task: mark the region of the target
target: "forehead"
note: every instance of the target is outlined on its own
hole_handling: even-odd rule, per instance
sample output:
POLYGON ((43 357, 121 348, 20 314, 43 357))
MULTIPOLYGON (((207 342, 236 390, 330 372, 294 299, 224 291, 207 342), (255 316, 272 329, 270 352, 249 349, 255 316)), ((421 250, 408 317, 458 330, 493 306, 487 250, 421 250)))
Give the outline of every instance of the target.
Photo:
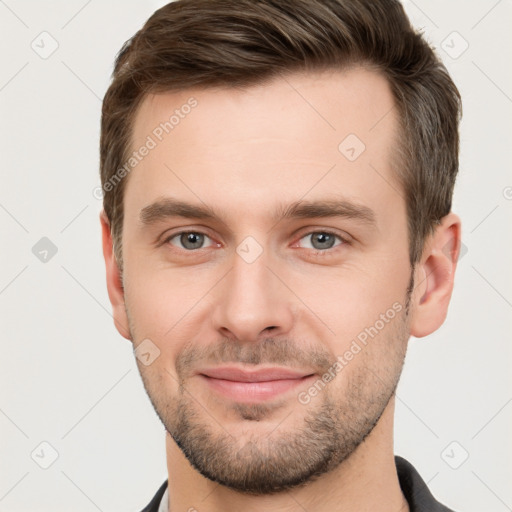
POLYGON ((358 202, 396 200, 397 190, 392 165, 397 128, 396 110, 388 81, 377 72, 362 68, 354 69, 285 75, 264 84, 242 89, 224 87, 188 90, 150 95, 145 98, 135 116, 131 149, 139 154, 144 145, 151 148, 135 164, 128 177, 125 202, 139 210, 157 197, 171 193, 185 199, 233 206, 233 211, 242 208, 266 208, 274 193, 281 201, 294 200, 307 194, 311 200, 325 192, 338 192, 358 202))

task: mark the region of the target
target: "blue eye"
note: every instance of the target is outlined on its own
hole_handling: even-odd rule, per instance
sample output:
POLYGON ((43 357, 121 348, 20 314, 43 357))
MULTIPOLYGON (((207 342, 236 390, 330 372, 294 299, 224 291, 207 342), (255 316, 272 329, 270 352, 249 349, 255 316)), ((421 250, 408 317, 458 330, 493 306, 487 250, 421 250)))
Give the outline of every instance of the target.
POLYGON ((309 240, 308 245, 301 247, 322 251, 332 248, 345 242, 341 237, 332 233, 323 231, 319 231, 317 232, 312 232, 301 238, 301 240, 309 240), (336 244, 336 239, 340 241, 336 244))
MULTIPOLYGON (((206 240, 211 240, 207 235, 197 232, 191 231, 189 232, 184 232, 178 233, 168 238, 166 242, 179 247, 183 249, 191 251, 197 249, 205 248, 204 244, 206 240), (177 244, 172 242, 177 239, 177 244)), ((208 246, 213 244, 211 242, 208 246)))
MULTIPOLYGON (((209 236, 203 233, 195 231, 184 231, 172 235, 167 238, 165 242, 186 251, 193 251, 217 245, 209 236)), ((301 248, 312 249, 319 252, 325 252, 347 242, 339 235, 326 231, 316 231, 309 233, 301 238, 299 242, 301 248)))

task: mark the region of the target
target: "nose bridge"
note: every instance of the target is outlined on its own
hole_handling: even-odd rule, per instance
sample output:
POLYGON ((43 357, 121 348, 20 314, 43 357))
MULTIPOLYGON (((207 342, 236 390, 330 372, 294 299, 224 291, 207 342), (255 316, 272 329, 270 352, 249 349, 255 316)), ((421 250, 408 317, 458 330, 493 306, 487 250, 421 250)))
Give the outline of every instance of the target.
POLYGON ((217 329, 222 331, 223 335, 233 336, 242 341, 250 341, 270 332, 265 330, 272 328, 271 335, 283 334, 291 328, 292 318, 290 295, 286 293, 286 289, 268 267, 271 263, 271 256, 262 246, 258 246, 249 237, 237 247, 236 252, 233 256, 231 271, 227 274, 217 299, 216 309, 214 320, 217 329))

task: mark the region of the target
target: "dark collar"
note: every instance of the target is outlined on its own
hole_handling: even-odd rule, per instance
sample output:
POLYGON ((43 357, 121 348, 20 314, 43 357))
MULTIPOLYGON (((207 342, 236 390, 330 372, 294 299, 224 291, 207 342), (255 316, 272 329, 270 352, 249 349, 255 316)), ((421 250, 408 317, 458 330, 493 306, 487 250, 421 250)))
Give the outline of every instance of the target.
POLYGON ((163 495, 167 486, 168 482, 169 481, 165 481, 158 490, 157 492, 151 501, 141 512, 158 512, 158 509, 163 495))
POLYGON ((395 461, 400 485, 403 493, 409 505, 410 512, 453 512, 453 511, 435 500, 424 481, 414 467, 406 460, 399 456, 395 456, 395 461))
MULTIPOLYGON (((410 512, 453 512, 453 511, 435 500, 424 481, 414 467, 406 460, 399 456, 395 456, 395 460, 400 486, 405 497, 409 504, 410 512)), ((158 512, 160 502, 167 486, 167 480, 161 486, 151 501, 141 512, 158 512)))

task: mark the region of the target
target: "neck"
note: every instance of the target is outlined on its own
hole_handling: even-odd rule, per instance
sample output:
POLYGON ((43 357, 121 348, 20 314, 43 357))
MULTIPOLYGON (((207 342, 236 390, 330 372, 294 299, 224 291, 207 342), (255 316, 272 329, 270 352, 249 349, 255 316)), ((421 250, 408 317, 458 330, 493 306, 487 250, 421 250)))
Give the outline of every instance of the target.
POLYGON ((181 510, 193 512, 235 512, 241 510, 245 512, 256 512, 261 510, 287 512, 310 510, 317 512, 371 512, 382 512, 392 510, 398 512, 409 512, 409 507, 401 491, 395 465, 393 449, 393 428, 394 396, 373 431, 349 458, 332 471, 317 478, 302 487, 286 492, 261 496, 246 495, 223 486, 204 477, 191 466, 170 435, 166 436, 167 463, 169 480, 169 511, 173 512, 181 510))

